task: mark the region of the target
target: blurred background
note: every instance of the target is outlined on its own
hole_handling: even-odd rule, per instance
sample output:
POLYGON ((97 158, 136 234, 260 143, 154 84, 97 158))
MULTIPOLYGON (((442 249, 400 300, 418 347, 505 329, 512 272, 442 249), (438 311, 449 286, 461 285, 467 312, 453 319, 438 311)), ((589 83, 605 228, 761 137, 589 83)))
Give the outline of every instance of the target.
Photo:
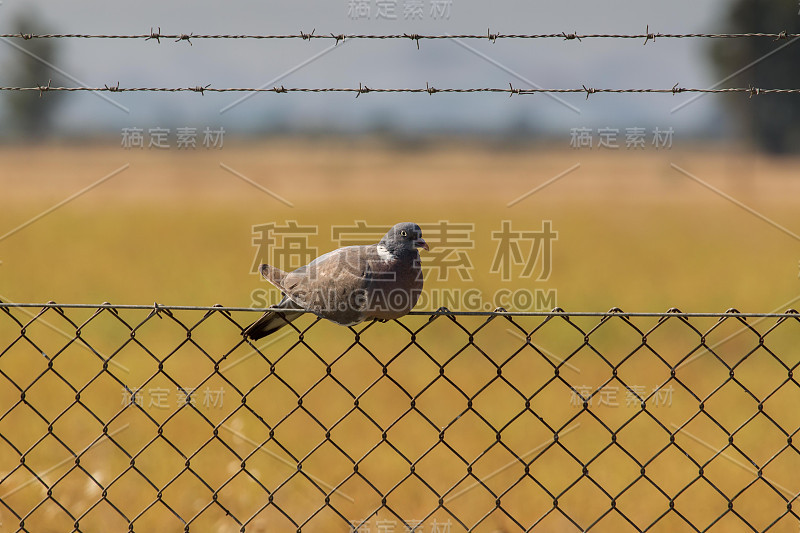
MULTIPOLYGON (((375 236, 398 220, 469 225, 460 245, 446 244, 447 234, 432 236, 440 247, 428 266, 428 288, 479 287, 482 307, 514 306, 498 300, 497 291, 525 286, 542 295, 539 307, 665 309, 672 306, 722 310, 732 306, 768 311, 793 298, 799 287, 795 212, 799 99, 794 95, 586 95, 418 94, 344 94, 46 93, 0 93, 3 209, 0 242, 0 277, 5 298, 20 300, 148 300, 263 305, 269 297, 251 267, 258 261, 276 260, 263 225, 287 226, 290 219, 307 228, 305 254, 282 253, 285 269, 339 244, 334 229, 367 223, 375 236), (498 236, 506 219, 512 232, 540 230, 549 219, 556 234, 549 260, 530 238, 511 244, 498 236), (524 263, 539 262, 535 274, 524 263)), ((448 40, 367 40, 215 40, 1 39, 2 86, 120 86, 307 87, 472 87, 621 88, 798 87, 797 47, 787 39, 629 39, 448 40)), ((768 3, 751 0, 669 3, 498 2, 488 6, 467 0, 416 2, 305 2, 279 6, 257 2, 144 4, 121 20, 110 4, 86 1, 68 5, 14 0, 0 4, 0 31, 7 33, 225 33, 530 33, 759 32, 798 31, 798 18, 793 0, 768 3)), ((464 305, 463 293, 450 297, 464 305)))
MULTIPOLYGON (((786 43, 755 40, 668 39, 648 43, 620 40, 467 41, 469 48, 451 40, 427 41, 419 51, 412 41, 351 41, 307 62, 330 47, 331 41, 201 40, 163 43, 122 40, 6 40, 0 52, 6 81, 38 86, 52 79, 53 85, 192 86, 209 84, 213 87, 277 85, 320 87, 326 86, 417 87, 429 82, 434 87, 508 86, 592 87, 709 87, 786 43), (34 59, 25 49, 52 64, 34 59)), ((275 98, 269 94, 248 99, 247 105, 226 108, 239 94, 194 99, 189 95, 124 95, 124 110, 90 94, 52 95, 47 104, 31 105, 32 98, 4 96, 3 108, 17 123, 5 122, 4 138, 17 138, 34 128, 28 118, 37 118, 38 134, 89 138, 132 126, 181 126, 192 120, 226 126, 233 134, 342 133, 376 132, 531 136, 562 139, 572 126, 672 125, 683 138, 735 139, 754 135, 731 109, 784 109, 783 118, 773 117, 774 138, 792 121, 793 96, 774 97, 745 104, 742 99, 704 98, 682 113, 671 111, 690 96, 666 98, 627 95, 586 101, 581 94, 564 97, 570 107, 553 98, 486 98, 482 95, 435 98, 408 95, 354 100, 347 95, 275 98)), ((222 6, 212 2, 147 3, 120 21, 113 7, 101 2, 83 1, 69 6, 42 2, 4 1, 0 21, 3 33, 147 33, 160 28, 163 33, 361 33, 562 33, 644 33, 647 26, 653 33, 791 32, 797 28, 797 5, 791 0, 767 3, 755 0, 691 2, 681 0, 661 7, 617 0, 600 5, 580 2, 498 2, 489 7, 470 0, 447 0, 426 2, 375 1, 305 2, 279 6, 252 1, 222 6)), ((781 86, 797 80, 796 70, 788 68, 798 52, 792 46, 726 80, 725 86, 781 86)), ((791 142, 772 140, 771 149, 791 151, 791 142)))
MULTIPOLYGON (((606 311, 779 312, 800 306, 800 125, 800 95, 586 94, 418 94, 76 93, 0 92, 0 297, 1 301, 265 307, 281 295, 256 274, 261 261, 288 270, 340 245, 375 241, 396 221, 420 222, 432 250, 423 254, 425 290, 417 309, 606 311)), ((642 335, 618 318, 597 329, 597 316, 539 327, 542 318, 519 319, 520 329, 499 320, 407 317, 400 323, 366 325, 358 345, 350 331, 320 321, 300 343, 294 333, 256 347, 242 342, 237 325, 220 313, 175 311, 174 320, 145 309, 95 315, 91 308, 38 314, 37 308, 0 312, 0 531, 15 530, 21 513, 37 531, 62 531, 83 515, 83 531, 127 527, 133 516, 144 529, 183 530, 186 519, 218 531, 237 531, 248 518, 250 531, 292 529, 322 508, 307 530, 347 530, 342 520, 393 519, 375 489, 353 474, 354 456, 383 493, 402 483, 388 501, 406 518, 450 520, 433 493, 408 475, 407 454, 437 491, 451 490, 451 508, 470 526, 495 508, 493 495, 466 479, 464 457, 514 511, 484 521, 483 531, 517 531, 540 519, 557 531, 583 530, 610 511, 611 494, 640 530, 655 522, 666 531, 706 529, 713 521, 729 530, 797 528, 785 505, 798 491, 796 450, 786 440, 796 429, 800 386, 785 371, 797 364, 796 321, 786 321, 764 340, 736 321, 667 322, 643 344, 642 335), (330 486, 343 483, 336 516, 296 467, 307 452, 314 471, 330 486), (221 401, 187 407, 185 390, 216 393, 221 401), (269 506, 256 480, 276 492, 286 515, 269 506), (532 458, 537 486, 512 457, 532 458), (83 471, 74 464, 68 447, 86 452, 83 471), (441 427, 461 459, 437 443, 441 427), (553 494, 561 494, 568 519, 553 510, 553 494), (641 410, 634 389, 649 395, 649 411, 641 410), (217 493, 239 523, 210 500, 217 493), (730 497, 750 527, 727 510, 730 497), (154 391, 168 393, 167 405, 152 402, 154 391), (667 511, 670 498, 686 519, 667 511), (413 344, 405 327, 421 331, 413 344), (388 426, 392 449, 380 440, 388 426), (119 445, 106 444, 105 428, 119 445)), ((322 87, 553 88, 800 88, 800 49, 793 38, 513 40, 390 40, 218 40, 28 39, 0 37, 0 86, 241 87, 322 87)), ((338 0, 278 2, 145 1, 125 5, 96 1, 2 0, 0 33, 201 34, 336 34, 633 33, 799 32, 797 0, 611 1, 338 0)), ((612 512, 597 529, 617 531, 631 525, 612 512)), ((258 315, 242 310, 231 317, 242 327, 258 315)), ((633 321, 644 332, 657 324, 653 317, 633 321)), ((750 321, 762 333, 774 323, 750 321)), ((308 315, 295 323, 305 329, 314 321, 308 315)))

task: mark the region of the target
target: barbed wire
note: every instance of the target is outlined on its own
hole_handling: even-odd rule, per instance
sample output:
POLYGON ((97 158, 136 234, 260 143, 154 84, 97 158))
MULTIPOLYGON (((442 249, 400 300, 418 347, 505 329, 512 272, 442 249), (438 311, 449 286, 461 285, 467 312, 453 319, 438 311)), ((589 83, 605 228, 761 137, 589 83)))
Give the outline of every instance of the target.
POLYGON ((536 33, 492 33, 490 29, 484 34, 429 34, 407 33, 382 34, 328 33, 317 34, 313 29, 309 34, 303 31, 293 34, 205 34, 183 33, 161 33, 161 28, 140 34, 95 34, 73 33, 54 34, 12 33, 0 34, 1 38, 38 39, 103 39, 154 40, 160 43, 162 38, 176 42, 186 41, 190 44, 193 39, 266 40, 276 40, 299 39, 303 40, 322 39, 332 39, 338 42, 350 39, 375 40, 407 39, 414 41, 419 45, 420 40, 466 39, 495 41, 506 39, 532 40, 537 39, 556 39, 581 41, 585 39, 644 39, 644 43, 658 39, 704 38, 714 39, 767 38, 777 41, 798 38, 800 34, 783 31, 772 33, 757 32, 739 33, 670 33, 650 32, 648 24, 645 33, 615 34, 594 33, 580 34, 576 32, 536 33))
POLYGON ((0 87, 0 91, 28 91, 39 92, 40 96, 46 92, 192 92, 203 94, 209 92, 223 93, 228 92, 271 93, 355 93, 356 97, 369 93, 426 93, 430 95, 441 93, 504 93, 510 96, 546 93, 576 93, 585 94, 588 100, 590 94, 607 93, 653 93, 668 94, 691 93, 744 93, 754 96, 765 94, 791 94, 800 93, 800 88, 763 88, 751 87, 709 88, 688 88, 675 85, 671 88, 596 88, 583 85, 579 88, 534 88, 524 89, 514 88, 510 82, 508 88, 487 87, 465 88, 437 88, 428 84, 423 88, 376 88, 361 84, 357 87, 320 87, 316 88, 304 87, 255 87, 251 88, 233 87, 216 88, 209 85, 203 85, 179 87, 120 87, 119 84, 100 87, 66 87, 52 86, 48 81, 47 85, 28 87, 0 87))

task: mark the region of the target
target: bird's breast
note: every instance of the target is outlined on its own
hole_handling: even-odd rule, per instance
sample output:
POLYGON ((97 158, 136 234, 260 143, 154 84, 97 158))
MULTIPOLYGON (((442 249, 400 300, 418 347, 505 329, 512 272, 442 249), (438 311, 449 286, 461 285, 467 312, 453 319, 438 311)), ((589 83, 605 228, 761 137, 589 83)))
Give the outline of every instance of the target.
POLYGON ((421 294, 423 286, 423 278, 418 253, 415 258, 405 260, 401 258, 391 262, 387 262, 382 268, 376 268, 370 281, 369 290, 368 314, 370 318, 387 319, 397 318, 406 314, 414 308, 421 294))

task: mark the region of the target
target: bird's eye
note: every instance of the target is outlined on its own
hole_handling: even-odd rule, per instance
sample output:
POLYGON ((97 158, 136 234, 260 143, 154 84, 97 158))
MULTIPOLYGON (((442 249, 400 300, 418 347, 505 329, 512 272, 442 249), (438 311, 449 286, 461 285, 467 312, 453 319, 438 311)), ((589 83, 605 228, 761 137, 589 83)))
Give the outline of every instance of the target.
POLYGON ((407 232, 405 230, 401 230, 400 235, 401 233, 401 236, 405 237, 407 236, 407 232))

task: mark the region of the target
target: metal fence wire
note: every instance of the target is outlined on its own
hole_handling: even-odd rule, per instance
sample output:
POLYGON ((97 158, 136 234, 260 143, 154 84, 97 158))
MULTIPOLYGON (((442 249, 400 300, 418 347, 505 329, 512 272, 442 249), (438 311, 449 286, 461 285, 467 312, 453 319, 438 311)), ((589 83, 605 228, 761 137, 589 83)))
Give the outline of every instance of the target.
POLYGON ((793 440, 800 426, 800 385, 793 374, 800 360, 800 315, 794 310, 776 314, 710 313, 574 313, 419 312, 395 321, 344 328, 306 315, 272 336, 255 343, 242 339, 241 331, 257 314, 242 308, 47 304, 0 304, 0 530, 5 531, 356 531, 361 532, 542 531, 797 531, 800 453, 793 440))
MULTIPOLYGON (((148 33, 119 34, 109 33, 1 33, 0 39, 26 53, 15 41, 76 39, 85 40, 120 40, 156 43, 169 42, 192 45, 193 41, 205 40, 218 41, 226 40, 289 41, 333 41, 332 48, 350 40, 360 40, 370 42, 394 40, 411 41, 420 51, 422 42, 450 40, 488 59, 461 41, 484 41, 495 43, 499 40, 530 41, 546 39, 581 43, 592 40, 636 40, 645 45, 652 41, 668 39, 760 40, 767 39, 779 44, 762 59, 800 39, 800 34, 777 29, 771 32, 715 33, 672 33, 652 32, 648 23, 644 32, 624 33, 584 33, 560 31, 544 33, 511 33, 493 32, 489 27, 485 33, 425 34, 411 32, 382 34, 372 34, 316 31, 272 34, 162 33, 160 26, 150 28, 148 33)), ((604 88, 583 84, 579 87, 561 88, 516 88, 509 82, 507 87, 435 87, 426 81, 425 87, 371 87, 364 83, 347 87, 269 87, 265 85, 257 87, 213 87, 209 84, 182 86, 121 87, 118 81, 92 87, 81 84, 77 86, 53 86, 50 79, 45 85, 43 81, 35 86, 0 86, 0 92, 38 92, 40 98, 47 92, 84 92, 103 93, 114 92, 197 93, 202 94, 235 92, 283 94, 292 93, 352 93, 357 98, 366 93, 419 94, 489 93, 515 95, 532 95, 542 93, 569 94, 585 94, 587 99, 592 94, 675 94, 684 93, 709 94, 744 94, 750 96, 778 94, 783 95, 800 93, 800 88, 778 87, 714 87, 701 88, 683 87, 676 83, 670 87, 604 88)), ((359 10, 353 5, 347 9, 359 10)))

